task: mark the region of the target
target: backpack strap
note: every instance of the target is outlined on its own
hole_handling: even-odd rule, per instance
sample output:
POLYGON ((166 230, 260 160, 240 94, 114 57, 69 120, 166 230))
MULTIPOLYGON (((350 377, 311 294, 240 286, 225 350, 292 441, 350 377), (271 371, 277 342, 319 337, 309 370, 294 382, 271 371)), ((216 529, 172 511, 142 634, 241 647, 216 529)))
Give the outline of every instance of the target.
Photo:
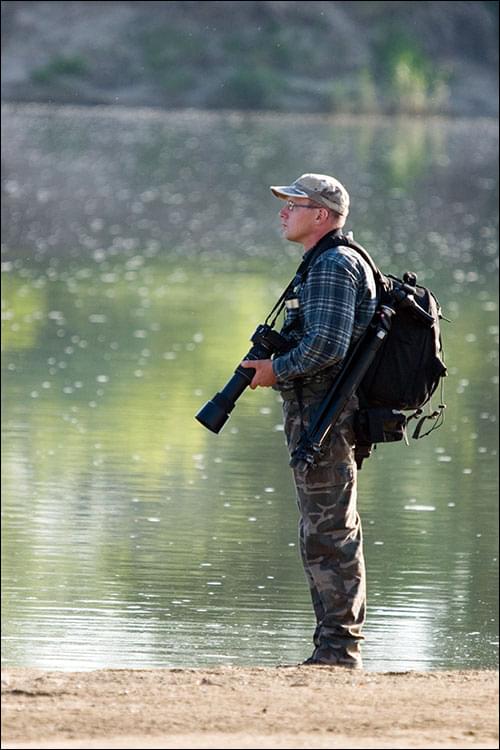
POLYGON ((391 287, 391 283, 388 278, 382 273, 369 253, 362 245, 353 239, 351 231, 341 238, 343 240, 340 244, 345 245, 359 254, 367 263, 370 267, 374 275, 377 285, 381 286, 387 292, 391 287))
POLYGON ((282 293, 267 317, 265 323, 273 327, 279 315, 283 309, 288 293, 300 284, 304 282, 311 267, 316 260, 322 253, 339 245, 345 244, 344 238, 339 228, 329 233, 318 242, 316 246, 306 253, 293 278, 282 293), (272 321, 268 320, 274 315, 272 321))
POLYGON ((313 249, 306 253, 293 278, 282 293, 267 317, 265 323, 273 327, 277 319, 285 305, 285 301, 289 292, 297 286, 305 281, 310 269, 319 256, 328 250, 341 246, 345 246, 357 252, 367 263, 370 267, 374 275, 377 286, 381 287, 385 292, 389 291, 391 287, 391 281, 380 270, 367 250, 361 245, 353 239, 351 231, 344 236, 339 228, 329 233, 323 238, 318 243, 313 249))

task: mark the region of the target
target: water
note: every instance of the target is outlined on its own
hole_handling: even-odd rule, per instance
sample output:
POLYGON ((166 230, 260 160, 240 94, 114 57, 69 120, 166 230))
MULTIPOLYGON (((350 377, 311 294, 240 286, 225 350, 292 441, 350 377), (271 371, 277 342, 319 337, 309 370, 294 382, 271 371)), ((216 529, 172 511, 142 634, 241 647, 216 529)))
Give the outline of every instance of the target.
POLYGON ((281 424, 280 404, 272 390, 246 391, 219 437, 202 428, 192 416, 227 380, 249 346, 249 338, 299 264, 300 248, 282 241, 269 184, 284 184, 305 171, 332 172, 351 190, 353 205, 349 226, 388 272, 413 271, 436 292, 451 323, 442 323, 448 367, 446 426, 423 441, 379 447, 360 472, 360 510, 364 525, 369 594, 364 659, 368 670, 387 670, 494 667, 498 652, 497 415, 497 132, 495 122, 372 120, 366 122, 308 118, 18 106, 4 111, 3 302, 2 523, 2 664, 62 669, 293 663, 311 654, 312 612, 295 542, 297 515, 281 424))

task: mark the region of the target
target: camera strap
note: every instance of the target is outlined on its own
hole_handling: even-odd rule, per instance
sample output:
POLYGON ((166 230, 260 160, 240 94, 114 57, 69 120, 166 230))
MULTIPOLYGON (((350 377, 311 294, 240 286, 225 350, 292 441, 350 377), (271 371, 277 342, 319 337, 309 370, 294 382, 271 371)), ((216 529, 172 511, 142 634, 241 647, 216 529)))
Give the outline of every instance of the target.
POLYGON ((348 242, 342 233, 340 229, 336 229, 323 237, 319 241, 313 248, 306 252, 301 263, 298 268, 295 275, 291 281, 287 286, 266 318, 265 323, 272 328, 275 324, 285 305, 285 302, 290 292, 303 283, 311 266, 322 253, 328 250, 348 242))

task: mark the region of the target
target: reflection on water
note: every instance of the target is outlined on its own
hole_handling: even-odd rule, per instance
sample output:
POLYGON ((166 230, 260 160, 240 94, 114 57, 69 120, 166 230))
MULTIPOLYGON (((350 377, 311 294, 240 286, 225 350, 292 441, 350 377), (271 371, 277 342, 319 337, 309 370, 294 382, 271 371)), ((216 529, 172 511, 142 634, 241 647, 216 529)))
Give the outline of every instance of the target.
POLYGON ((364 656, 367 669, 461 668, 495 666, 497 651, 497 361, 498 333, 496 275, 497 136, 494 124, 384 121, 365 124, 302 118, 236 116, 10 107, 5 111, 3 299, 3 392, 2 657, 5 665, 74 669, 102 667, 201 666, 216 663, 273 665, 301 660, 311 652, 312 613, 296 547, 297 514, 282 432, 280 406, 273 391, 245 392, 220 436, 205 431, 192 416, 226 381, 249 345, 247 340, 297 266, 301 251, 281 241, 268 184, 290 180, 306 170, 335 173, 352 188, 352 225, 386 271, 414 270, 435 290, 452 324, 442 323, 450 375, 446 383, 447 418, 444 428, 418 443, 380 447, 360 473, 360 507, 365 531, 369 600, 364 656))

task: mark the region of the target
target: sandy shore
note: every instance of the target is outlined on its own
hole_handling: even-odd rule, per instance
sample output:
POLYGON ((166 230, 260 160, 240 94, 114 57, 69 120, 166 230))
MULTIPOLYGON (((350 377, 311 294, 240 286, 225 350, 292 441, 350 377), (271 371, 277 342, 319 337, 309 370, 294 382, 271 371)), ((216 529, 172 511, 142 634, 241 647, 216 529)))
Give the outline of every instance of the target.
POLYGON ((288 667, 264 668, 217 667, 208 669, 99 670, 88 672, 50 672, 32 669, 7 669, 2 672, 2 748, 260 748, 473 748, 498 748, 498 673, 493 671, 469 671, 386 673, 354 672, 332 667, 288 667))

